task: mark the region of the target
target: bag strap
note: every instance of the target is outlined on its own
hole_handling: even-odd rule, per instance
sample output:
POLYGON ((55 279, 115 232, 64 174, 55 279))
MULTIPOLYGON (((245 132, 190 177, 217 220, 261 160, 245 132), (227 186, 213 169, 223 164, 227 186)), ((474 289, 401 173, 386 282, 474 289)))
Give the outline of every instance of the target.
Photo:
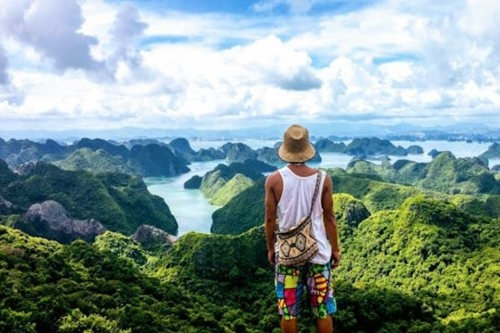
POLYGON ((322 172, 319 170, 318 170, 316 183, 314 192, 311 204, 311 206, 308 217, 310 218, 314 207, 317 196, 318 196, 320 184, 322 176, 322 172))

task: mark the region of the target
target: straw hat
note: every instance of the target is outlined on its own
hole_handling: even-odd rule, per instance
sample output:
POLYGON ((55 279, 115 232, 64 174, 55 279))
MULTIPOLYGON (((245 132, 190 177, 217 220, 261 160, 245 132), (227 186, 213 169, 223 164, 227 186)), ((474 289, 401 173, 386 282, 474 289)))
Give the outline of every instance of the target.
POLYGON ((309 134, 307 129, 299 125, 292 125, 284 132, 284 142, 280 147, 278 151, 278 155, 283 161, 291 163, 300 163, 305 162, 313 158, 316 152, 309 140, 309 134))

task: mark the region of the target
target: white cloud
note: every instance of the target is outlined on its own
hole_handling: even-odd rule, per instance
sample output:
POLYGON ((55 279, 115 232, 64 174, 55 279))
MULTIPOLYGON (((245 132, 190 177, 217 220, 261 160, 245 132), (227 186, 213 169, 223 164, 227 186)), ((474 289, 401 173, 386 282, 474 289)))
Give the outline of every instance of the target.
POLYGON ((120 66, 123 68, 121 77, 123 75, 123 71, 129 71, 126 67, 133 68, 140 66, 141 60, 140 51, 138 48, 138 41, 147 27, 147 24, 141 21, 137 9, 129 4, 124 4, 117 13, 111 29, 112 40, 114 41, 114 51, 108 60, 108 66, 115 70, 120 66), (123 62, 121 66, 119 62, 123 62))
POLYGON ((94 38, 77 32, 83 21, 80 8, 76 0, 26 0, 16 1, 0 0, 1 9, 0 22, 4 31, 30 45, 53 62, 55 68, 62 70, 72 68, 95 69, 99 64, 90 56, 90 46, 97 42, 94 38))
POLYGON ((390 62, 382 64, 378 67, 382 80, 387 80, 388 84, 392 84, 396 85, 399 83, 403 83, 410 79, 414 74, 413 66, 411 63, 400 61, 393 61, 395 62, 390 62))
POLYGON ((9 77, 7 71, 8 64, 8 60, 5 54, 5 52, 2 46, 0 44, 0 86, 2 85, 6 85, 9 81, 9 77))
POLYGON ((311 66, 311 60, 306 53, 293 50, 273 34, 253 43, 221 51, 211 49, 200 46, 182 46, 172 45, 155 47, 143 53, 143 68, 150 72, 155 71, 167 79, 157 80, 151 87, 155 93, 161 96, 165 114, 175 118, 230 117, 237 119, 250 119, 257 116, 271 116, 286 111, 294 110, 301 111, 300 102, 304 95, 298 92, 319 88, 321 83, 311 66))
MULTIPOLYGON (((0 0, 0 25, 5 33, 0 51, 0 81, 10 79, 9 88, 0 93, 0 119, 58 119, 83 126, 179 126, 206 127, 247 126, 249 122, 312 119, 415 119, 419 117, 468 118, 481 114, 495 115, 500 107, 500 33, 493 26, 500 14, 500 6, 493 0, 402 3, 390 0, 350 12, 278 17, 268 13, 251 16, 211 13, 200 14, 163 11, 153 12, 139 6, 121 5, 103 0, 28 0, 12 1, 0 0)), ((309 12, 316 2, 273 0, 259 2, 260 9, 272 10, 278 6, 289 6, 297 13, 309 12)))
POLYGON ((250 44, 233 48, 225 52, 229 62, 242 66, 250 77, 254 76, 254 80, 261 81, 271 84, 286 90, 307 90, 321 87, 321 82, 316 76, 311 66, 313 62, 306 52, 295 50, 281 41, 278 37, 271 35, 250 44))
POLYGON ((498 20, 500 13, 500 3, 495 0, 467 0, 465 5, 462 10, 461 16, 458 23, 462 30, 467 32, 472 35, 479 36, 489 35, 490 36, 496 36, 500 35, 497 28, 498 20))

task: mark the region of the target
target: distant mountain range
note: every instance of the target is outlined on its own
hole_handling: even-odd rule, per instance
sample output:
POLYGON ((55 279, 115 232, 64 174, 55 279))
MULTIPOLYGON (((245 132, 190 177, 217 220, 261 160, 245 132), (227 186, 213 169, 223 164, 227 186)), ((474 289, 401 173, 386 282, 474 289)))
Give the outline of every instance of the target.
MULTIPOLYGON (((0 130, 0 137, 6 139, 10 138, 40 140, 49 138, 70 143, 83 137, 119 140, 142 139, 152 138, 169 140, 179 137, 184 137, 189 139, 212 140, 222 140, 226 141, 240 139, 280 139, 284 131, 291 123, 285 124, 275 124, 264 127, 252 127, 236 129, 219 130, 205 129, 194 129, 186 128, 182 129, 126 127, 113 129, 75 129, 58 131, 47 129, 43 130, 28 128, 24 130, 0 130)), ((382 138, 395 139, 399 138, 408 139, 468 140, 479 141, 497 141, 500 137, 500 127, 496 126, 494 122, 487 125, 463 123, 459 124, 428 127, 405 123, 390 125, 380 125, 363 122, 344 122, 301 123, 309 129, 312 137, 352 138, 359 137, 376 136, 382 138)))

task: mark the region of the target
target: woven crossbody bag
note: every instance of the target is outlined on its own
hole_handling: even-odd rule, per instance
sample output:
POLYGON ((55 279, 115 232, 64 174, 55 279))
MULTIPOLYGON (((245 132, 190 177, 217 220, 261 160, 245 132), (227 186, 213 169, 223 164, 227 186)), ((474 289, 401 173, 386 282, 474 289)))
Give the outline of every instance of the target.
POLYGON ((286 231, 276 231, 276 236, 278 244, 278 263, 285 266, 301 266, 308 262, 319 251, 317 242, 313 230, 311 216, 318 193, 322 176, 322 172, 318 172, 318 175, 309 213, 307 216, 302 218, 298 224, 286 231))

